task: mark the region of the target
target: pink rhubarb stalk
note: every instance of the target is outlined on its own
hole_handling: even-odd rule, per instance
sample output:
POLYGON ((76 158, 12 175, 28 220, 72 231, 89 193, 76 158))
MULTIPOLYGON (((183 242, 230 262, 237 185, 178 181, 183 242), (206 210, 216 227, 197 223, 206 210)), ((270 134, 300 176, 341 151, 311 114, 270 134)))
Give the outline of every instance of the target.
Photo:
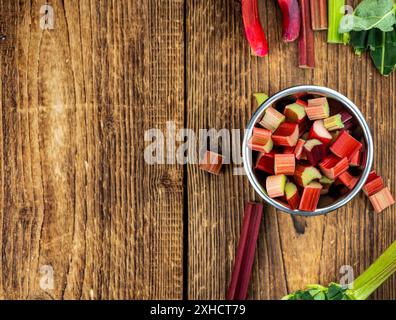
POLYGON ((290 42, 295 41, 299 37, 301 21, 300 6, 299 8, 298 0, 277 0, 280 7, 282 14, 283 36, 283 41, 290 42))

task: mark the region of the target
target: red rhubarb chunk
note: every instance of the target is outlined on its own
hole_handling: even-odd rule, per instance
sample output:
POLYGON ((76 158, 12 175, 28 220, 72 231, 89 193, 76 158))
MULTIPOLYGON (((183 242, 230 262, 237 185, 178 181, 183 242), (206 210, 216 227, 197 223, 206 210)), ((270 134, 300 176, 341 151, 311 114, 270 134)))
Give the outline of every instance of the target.
POLYGON ((275 157, 275 161, 274 166, 276 175, 281 174, 289 175, 293 175, 295 171, 295 158, 294 154, 276 154, 275 157))
POLYGON ((382 177, 378 176, 377 176, 370 180, 371 181, 366 182, 363 188, 364 193, 368 196, 371 196, 377 193, 383 189, 384 187, 384 185, 382 177))
POLYGON ((267 173, 273 175, 274 173, 274 154, 275 154, 272 150, 270 153, 260 154, 257 159, 255 167, 256 170, 259 170, 267 173))
POLYGON ((395 203, 394 199, 389 189, 390 188, 385 188, 370 197, 369 198, 369 199, 374 208, 375 212, 378 213, 382 212, 384 210, 395 203))
POLYGON ((210 151, 206 151, 204 156, 202 160, 200 162, 200 166, 201 170, 217 175, 219 174, 223 165, 224 159, 222 156, 216 153, 210 151))
POLYGON ((271 151, 273 147, 273 142, 271 138, 271 131, 261 128, 257 128, 256 126, 253 130, 253 134, 250 140, 249 141, 249 146, 252 150, 264 153, 267 153, 271 151))
POLYGON ((361 149, 362 148, 362 144, 349 134, 347 131, 343 130, 338 136, 334 143, 331 145, 330 149, 332 153, 341 158, 345 157, 350 158, 356 151, 361 149))
POLYGON ((322 160, 326 155, 326 148, 324 144, 320 141, 316 139, 313 139, 309 140, 305 143, 304 148, 308 161, 314 166, 316 166, 318 162, 322 160))
POLYGON ((337 156, 333 155, 329 155, 318 165, 326 177, 332 180, 335 180, 339 175, 348 170, 349 166, 349 163, 347 158, 346 157, 342 158, 338 158, 337 156))
POLYGON ((358 178, 353 176, 347 171, 346 171, 339 175, 338 179, 350 190, 352 190, 355 186, 357 183, 359 179, 358 178))
POLYGON ((279 127, 272 136, 273 143, 276 145, 283 146, 295 146, 297 143, 299 136, 299 129, 298 124, 286 122, 283 122, 279 127))
POLYGON ((300 196, 297 188, 295 184, 290 182, 288 182, 285 187, 286 199, 290 208, 293 210, 297 209, 299 205, 300 201, 300 196))
POLYGON ((316 120, 313 124, 309 132, 309 139, 316 139, 320 141, 326 145, 331 142, 333 138, 331 134, 329 132, 324 126, 324 124, 323 120, 316 120))
POLYGON ((319 183, 317 182, 313 182, 304 188, 304 189, 302 197, 300 202, 299 209, 303 211, 307 211, 312 212, 316 210, 320 198, 322 187, 323 186, 319 183))

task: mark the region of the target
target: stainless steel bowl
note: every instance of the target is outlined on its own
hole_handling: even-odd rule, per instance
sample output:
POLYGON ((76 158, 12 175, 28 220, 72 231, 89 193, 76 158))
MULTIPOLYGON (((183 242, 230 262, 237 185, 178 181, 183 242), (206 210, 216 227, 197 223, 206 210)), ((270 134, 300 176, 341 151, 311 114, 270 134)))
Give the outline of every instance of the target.
POLYGON ((244 168, 250 182, 256 191, 266 202, 280 210, 288 213, 307 216, 312 216, 325 214, 335 210, 346 204, 356 196, 363 186, 370 172, 373 161, 373 142, 370 130, 364 117, 356 105, 343 95, 336 91, 325 87, 306 85, 302 85, 286 89, 272 96, 261 105, 252 117, 247 127, 244 138, 242 154, 243 153, 244 168), (359 181, 353 190, 352 190, 344 197, 326 207, 319 208, 313 212, 308 212, 297 210, 291 210, 279 202, 268 197, 265 190, 256 177, 253 169, 252 158, 252 153, 248 146, 248 142, 252 135, 253 129, 262 117, 266 109, 278 101, 289 96, 300 93, 307 93, 318 94, 338 101, 353 114, 355 118, 361 126, 366 144, 367 152, 367 158, 363 172, 359 181))

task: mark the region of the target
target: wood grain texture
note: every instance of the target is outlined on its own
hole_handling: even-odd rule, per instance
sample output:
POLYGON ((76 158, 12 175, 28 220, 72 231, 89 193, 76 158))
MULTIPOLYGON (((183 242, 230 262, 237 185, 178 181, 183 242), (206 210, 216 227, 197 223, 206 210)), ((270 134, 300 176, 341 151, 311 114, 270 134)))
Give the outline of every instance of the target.
POLYGON ((163 129, 168 120, 175 121, 177 126, 182 126, 184 89, 183 1, 84 1, 56 0, 50 2, 54 9, 55 30, 41 30, 39 26, 41 1, 22 1, 0 0, 1 27, 7 38, 1 45, 0 181, 0 252, 0 298, 113 299, 182 298, 183 280, 182 260, 183 244, 183 168, 179 166, 147 166, 143 160, 144 132, 151 128, 163 129), (54 269, 54 289, 42 290, 40 268, 47 265, 54 269))
MULTIPOLYGON (((393 144, 396 138, 395 125, 395 74, 387 78, 380 76, 367 57, 357 58, 348 46, 326 44, 326 33, 315 33, 317 69, 313 70, 302 70, 297 68, 297 47, 296 43, 284 44, 281 40, 281 15, 275 1, 261 1, 260 13, 270 46, 270 56, 265 58, 252 57, 244 36, 239 2, 223 0, 211 1, 187 0, 187 67, 188 125, 196 130, 200 128, 244 128, 256 107, 252 97, 253 92, 265 92, 272 94, 287 87, 300 84, 311 84, 327 86, 337 90, 349 97, 359 106, 371 126, 375 144, 375 168, 387 178, 388 185, 395 191, 395 154, 393 144)), ((360 195, 336 213, 314 218, 295 218, 267 207, 262 224, 250 290, 250 299, 279 299, 288 292, 301 288, 310 283, 327 283, 341 279, 340 268, 344 265, 351 265, 358 276, 389 245, 396 239, 396 207, 378 215, 374 214, 365 195, 360 195)), ((189 251, 188 297, 192 299, 224 299, 231 274, 242 220, 244 205, 247 201, 260 200, 249 185, 246 177, 234 177, 229 166, 221 177, 213 177, 201 172, 195 166, 188 169, 189 251)), ((373 297, 380 299, 396 299, 396 278, 392 277, 373 297)))

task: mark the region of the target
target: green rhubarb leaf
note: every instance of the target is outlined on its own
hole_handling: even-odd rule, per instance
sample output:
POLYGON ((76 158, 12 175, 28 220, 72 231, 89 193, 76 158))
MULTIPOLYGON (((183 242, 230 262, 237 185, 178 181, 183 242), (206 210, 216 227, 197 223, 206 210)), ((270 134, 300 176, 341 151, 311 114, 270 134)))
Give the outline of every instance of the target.
POLYGON ((384 32, 392 31, 394 23, 396 23, 395 8, 394 0, 363 0, 357 7, 353 14, 345 15, 342 19, 339 26, 339 33, 346 33, 352 31, 365 31, 376 28, 384 32))

